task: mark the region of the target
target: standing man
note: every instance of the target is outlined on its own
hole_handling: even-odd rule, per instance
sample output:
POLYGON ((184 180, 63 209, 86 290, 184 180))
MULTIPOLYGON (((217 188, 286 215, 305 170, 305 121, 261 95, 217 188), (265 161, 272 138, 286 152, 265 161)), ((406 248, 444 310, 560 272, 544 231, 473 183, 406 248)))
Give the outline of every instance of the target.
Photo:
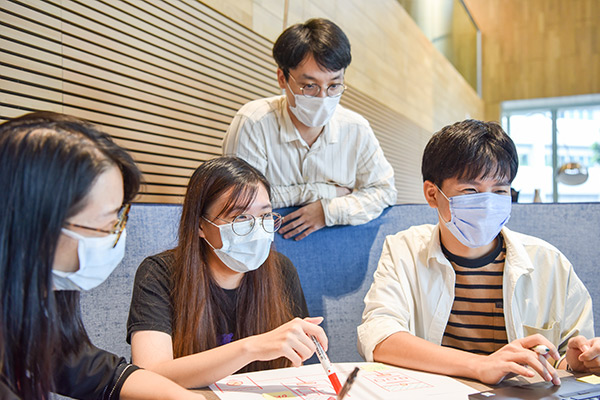
POLYGON ((277 77, 279 88, 286 90, 284 95, 252 101, 243 106, 235 116, 224 138, 223 154, 237 156, 245 160, 265 174, 272 186, 272 207, 302 206, 285 217, 284 224, 280 230, 284 237, 299 240, 326 226, 366 223, 379 216, 384 208, 395 203, 396 193, 392 167, 387 161, 366 119, 338 104, 345 89, 344 73, 351 60, 350 44, 344 32, 334 23, 325 19, 310 19, 305 23, 291 26, 280 35, 273 47, 273 56, 278 66, 277 77))

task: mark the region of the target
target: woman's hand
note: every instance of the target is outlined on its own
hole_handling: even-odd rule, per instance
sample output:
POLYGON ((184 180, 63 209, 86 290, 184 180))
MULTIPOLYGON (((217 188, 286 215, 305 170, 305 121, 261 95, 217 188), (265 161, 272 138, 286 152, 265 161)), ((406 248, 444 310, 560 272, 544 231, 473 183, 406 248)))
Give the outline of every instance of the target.
POLYGON ((249 351, 253 353, 256 360, 265 361, 276 359, 281 357, 285 357, 291 361, 293 366, 298 367, 302 365, 302 362, 311 357, 316 349, 315 345, 310 337, 314 335, 326 351, 328 347, 328 341, 324 330, 318 325, 323 321, 323 317, 310 317, 304 319, 296 318, 271 331, 262 334, 249 337, 247 343, 249 351))

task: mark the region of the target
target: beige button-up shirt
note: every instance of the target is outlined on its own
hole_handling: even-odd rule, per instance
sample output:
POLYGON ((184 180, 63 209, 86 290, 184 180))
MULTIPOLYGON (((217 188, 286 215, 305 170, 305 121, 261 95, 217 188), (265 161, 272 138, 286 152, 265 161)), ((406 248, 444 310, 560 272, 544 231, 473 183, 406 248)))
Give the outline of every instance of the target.
POLYGON ((309 147, 294 126, 288 113, 285 95, 253 101, 243 106, 235 116, 226 134, 223 145, 223 154, 237 156, 245 160, 263 173, 272 186, 273 208, 298 206, 321 200, 325 216, 326 225, 355 225, 365 223, 379 216, 384 208, 395 203, 397 194, 395 189, 393 169, 386 159, 367 121, 358 114, 338 105, 333 116, 313 145, 309 147), (336 197, 336 185, 351 189, 352 193, 345 196, 336 197))

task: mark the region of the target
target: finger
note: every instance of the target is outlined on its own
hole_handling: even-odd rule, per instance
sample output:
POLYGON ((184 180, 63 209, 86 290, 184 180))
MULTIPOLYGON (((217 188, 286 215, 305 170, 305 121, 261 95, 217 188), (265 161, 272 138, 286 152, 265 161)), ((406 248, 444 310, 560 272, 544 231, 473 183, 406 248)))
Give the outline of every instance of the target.
POLYGON ((550 350, 549 354, 553 359, 557 360, 561 357, 553 343, 543 336, 539 334, 535 334, 524 338, 519 340, 522 346, 528 349, 531 349, 536 346, 541 344, 549 348, 550 350))
POLYGON ((293 221, 292 221, 285 225, 285 229, 279 229, 285 231, 282 233, 287 233, 300 226, 303 224, 303 220, 301 219, 297 219, 293 221))
POLYGON ((535 373, 530 369, 516 362, 509 362, 508 366, 508 370, 512 373, 530 378, 535 376, 535 373))
POLYGON ((560 385, 561 383, 560 379, 556 370, 548 361, 548 355, 539 355, 538 358, 544 369, 551 377, 551 380, 554 385, 560 385))
POLYGON ((583 362, 584 368, 585 366, 586 371, 596 373, 600 372, 600 358, 597 358, 590 361, 583 362))
POLYGON ((292 229, 294 229, 299 223, 299 221, 293 220, 292 220, 281 226, 279 230, 280 234, 284 234, 292 229))
POLYGON ((296 237, 295 238, 296 241, 301 240, 306 237, 318 229, 311 227, 302 232, 301 234, 296 237))
POLYGON ((306 335, 310 336, 314 336, 319 342, 325 351, 329 350, 328 349, 328 339, 324 330, 319 326, 311 323, 303 325, 304 331, 306 335))
POLYGON ((580 335, 570 339, 568 342, 568 348, 576 350, 582 353, 588 350, 589 349, 588 342, 588 341, 584 336, 580 335))
POLYGON ((284 220, 286 221, 290 221, 295 219, 303 215, 303 208, 300 208, 284 216, 284 220))
POLYGON ((283 356, 289 360, 291 360, 290 361, 294 367, 300 367, 302 364, 302 360, 300 356, 290 347, 286 346, 283 350, 283 356))
POLYGON ((522 351, 515 353, 510 357, 509 361, 528 366, 532 368, 545 380, 548 381, 552 380, 552 376, 545 367, 540 361, 538 354, 530 350, 522 350, 522 351))
POLYGON ((303 320, 311 323, 316 325, 320 325, 323 322, 324 318, 325 317, 319 316, 317 317, 307 317, 303 319, 303 320))
POLYGON ((600 349, 594 348, 596 347, 591 347, 586 351, 581 354, 580 355, 578 359, 583 362, 590 362, 596 359, 600 359, 600 349))
POLYGON ((288 239, 297 235, 306 229, 307 229, 307 227, 303 221, 302 223, 293 230, 284 235, 284 239, 288 239))
POLYGON ((311 338, 304 333, 300 326, 298 326, 291 330, 289 335, 286 340, 286 346, 292 349, 301 359, 301 361, 305 360, 312 356, 316 350, 316 347, 314 343, 311 338))

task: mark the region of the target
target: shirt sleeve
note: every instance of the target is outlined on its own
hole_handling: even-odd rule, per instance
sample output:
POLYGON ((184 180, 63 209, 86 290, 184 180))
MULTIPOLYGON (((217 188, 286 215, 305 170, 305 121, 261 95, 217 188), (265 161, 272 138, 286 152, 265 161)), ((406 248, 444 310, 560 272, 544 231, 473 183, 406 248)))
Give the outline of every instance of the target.
POLYGON ((234 117, 225 135, 223 143, 223 156, 235 156, 243 159, 264 174, 266 172, 268 160, 267 159, 265 137, 264 126, 259 122, 254 122, 242 113, 238 112, 234 117))
POLYGON ((334 184, 322 183, 301 183, 303 184, 281 185, 271 185, 273 208, 279 208, 306 205, 324 198, 332 198, 336 196, 336 187, 334 184))
POLYGON ((140 265, 136 272, 127 326, 127 343, 131 344, 131 336, 133 332, 147 330, 163 332, 172 335, 172 306, 170 296, 170 288, 172 283, 172 279, 169 266, 173 260, 171 253, 162 253, 162 254, 146 258, 140 265))
POLYGON ((108 400, 119 399, 122 386, 125 381, 138 367, 128 363, 125 359, 91 345, 85 344, 78 351, 69 355, 56 371, 55 379, 56 393, 74 398, 108 400))
POLYGON ((327 226, 338 225, 359 225, 378 217, 385 207, 395 204, 397 196, 394 180, 394 173, 393 169, 385 157, 382 150, 369 125, 363 126, 363 145, 359 152, 356 181, 355 187, 352 193, 341 197, 325 198, 321 200, 325 216, 325 222, 327 226))
POLYGON ((582 335, 589 339, 594 338, 594 333, 592 303, 592 299, 583 283, 576 274, 570 262, 561 253, 561 257, 569 266, 570 271, 568 280, 564 310, 565 310, 564 322, 558 349, 561 354, 565 354, 569 339, 578 335, 582 335))
POLYGON ((400 262, 394 252, 394 248, 396 244, 392 244, 388 236, 384 244, 382 253, 374 276, 374 280, 364 300, 365 306, 362 318, 362 324, 357 327, 359 353, 368 361, 373 361, 373 350, 378 344, 391 335, 397 332, 410 332, 410 322, 413 305, 411 293, 407 283, 408 278, 398 276, 402 266, 396 264, 400 262))
POLYGON ((280 253, 275 253, 278 258, 278 262, 284 278, 284 286, 292 303, 293 316, 295 317, 304 318, 309 316, 309 314, 305 298, 298 274, 296 268, 287 257, 280 253))

